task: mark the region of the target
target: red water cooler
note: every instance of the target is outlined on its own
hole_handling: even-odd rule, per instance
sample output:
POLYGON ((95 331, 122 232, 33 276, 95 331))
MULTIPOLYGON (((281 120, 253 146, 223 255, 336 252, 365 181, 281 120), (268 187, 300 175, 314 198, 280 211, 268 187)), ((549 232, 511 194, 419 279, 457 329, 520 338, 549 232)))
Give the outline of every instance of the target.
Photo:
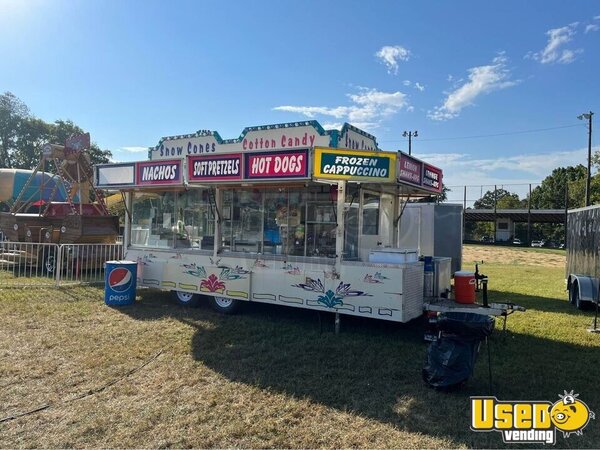
POLYGON ((454 298, 457 303, 468 304, 474 303, 476 298, 476 280, 474 272, 459 271, 454 273, 454 298))

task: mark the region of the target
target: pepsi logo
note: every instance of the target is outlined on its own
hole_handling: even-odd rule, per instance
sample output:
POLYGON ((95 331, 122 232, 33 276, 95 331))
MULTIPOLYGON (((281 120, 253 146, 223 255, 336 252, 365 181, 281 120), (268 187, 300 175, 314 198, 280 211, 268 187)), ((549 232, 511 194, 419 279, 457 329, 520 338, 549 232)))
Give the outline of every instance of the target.
POLYGON ((128 268, 117 267, 111 271, 108 277, 108 283, 110 288, 116 292, 124 292, 130 288, 133 280, 132 273, 128 268))

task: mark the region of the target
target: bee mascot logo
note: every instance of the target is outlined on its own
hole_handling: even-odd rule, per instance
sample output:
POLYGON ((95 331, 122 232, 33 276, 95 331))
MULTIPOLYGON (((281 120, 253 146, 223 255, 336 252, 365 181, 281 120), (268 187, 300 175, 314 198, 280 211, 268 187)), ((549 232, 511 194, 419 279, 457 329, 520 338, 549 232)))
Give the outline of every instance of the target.
POLYGON ((500 401, 494 397, 471 397, 471 430, 478 432, 485 432, 494 431, 501 432, 504 443, 555 444, 557 431, 563 432, 563 437, 567 438, 572 434, 580 435, 591 419, 595 419, 595 415, 584 402, 578 399, 579 394, 565 391, 563 395, 558 394, 560 399, 554 403, 546 401, 500 401))

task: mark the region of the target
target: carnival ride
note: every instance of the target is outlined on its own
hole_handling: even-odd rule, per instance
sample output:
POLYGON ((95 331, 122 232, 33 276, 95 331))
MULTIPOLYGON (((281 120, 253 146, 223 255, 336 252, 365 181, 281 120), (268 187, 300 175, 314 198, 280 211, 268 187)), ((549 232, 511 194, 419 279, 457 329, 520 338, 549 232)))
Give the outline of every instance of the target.
MULTIPOLYGON (((16 243, 63 244, 72 244, 115 243, 119 230, 119 218, 109 212, 102 192, 93 185, 93 168, 87 151, 90 145, 89 132, 67 138, 65 145, 47 144, 43 146, 40 160, 36 168, 29 173, 29 177, 24 181, 27 172, 16 169, 3 169, 4 179, 0 178, 0 199, 9 210, 0 212, 0 228, 6 240, 16 243)), ((14 260, 25 261, 29 264, 40 264, 39 250, 41 246, 33 246, 25 257, 18 252, 9 252, 14 260)), ((5 251, 0 255, 0 259, 6 260, 9 255, 5 251)))

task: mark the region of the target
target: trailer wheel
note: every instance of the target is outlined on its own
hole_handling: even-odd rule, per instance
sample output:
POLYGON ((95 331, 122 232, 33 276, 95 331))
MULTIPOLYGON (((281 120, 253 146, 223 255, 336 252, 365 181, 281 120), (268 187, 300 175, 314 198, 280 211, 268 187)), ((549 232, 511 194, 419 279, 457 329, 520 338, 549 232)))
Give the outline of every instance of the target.
POLYGON ((569 301, 572 305, 576 305, 579 296, 578 289, 578 285, 577 281, 576 281, 571 284, 569 291, 569 301))
POLYGON ((224 297, 214 296, 213 295, 211 303, 213 308, 217 311, 224 314, 234 314, 238 310, 240 302, 236 300, 224 297))
POLYGON ((571 301, 576 307, 577 309, 582 310, 589 310, 590 308, 590 302, 582 301, 579 295, 578 283, 574 283, 572 286, 572 290, 571 291, 572 295, 570 295, 571 301))
POLYGON ((180 305, 187 306, 197 306, 200 300, 200 295, 183 291, 172 291, 176 300, 180 305))

